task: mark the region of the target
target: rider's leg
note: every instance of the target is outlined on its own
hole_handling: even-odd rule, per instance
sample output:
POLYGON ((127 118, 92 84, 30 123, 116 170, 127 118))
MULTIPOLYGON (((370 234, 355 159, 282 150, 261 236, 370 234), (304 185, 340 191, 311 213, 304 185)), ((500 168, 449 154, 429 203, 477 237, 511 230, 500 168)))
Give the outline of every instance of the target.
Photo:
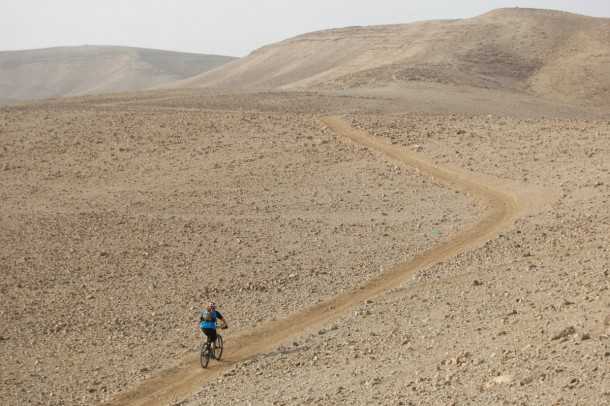
POLYGON ((214 355, 215 348, 215 344, 217 337, 216 330, 212 329, 204 329, 204 332, 207 337, 207 340, 206 345, 208 345, 211 351, 212 358, 214 355))
POLYGON ((215 330, 213 331, 213 335, 210 336, 211 341, 212 357, 215 358, 216 342, 217 338, 217 334, 215 330))

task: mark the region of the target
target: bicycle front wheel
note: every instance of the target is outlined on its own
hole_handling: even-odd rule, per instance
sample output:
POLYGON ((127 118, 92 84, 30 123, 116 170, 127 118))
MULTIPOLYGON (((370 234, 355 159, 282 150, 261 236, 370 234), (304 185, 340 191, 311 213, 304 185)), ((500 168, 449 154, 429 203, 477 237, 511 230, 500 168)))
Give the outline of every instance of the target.
POLYGON ((216 343, 214 349, 214 358, 219 362, 221 358, 223 353, 223 341, 222 336, 218 334, 217 337, 216 343))
POLYGON ((202 368, 207 368, 208 365, 210 360, 211 355, 211 351, 209 345, 205 342, 202 346, 200 354, 200 360, 202 368))

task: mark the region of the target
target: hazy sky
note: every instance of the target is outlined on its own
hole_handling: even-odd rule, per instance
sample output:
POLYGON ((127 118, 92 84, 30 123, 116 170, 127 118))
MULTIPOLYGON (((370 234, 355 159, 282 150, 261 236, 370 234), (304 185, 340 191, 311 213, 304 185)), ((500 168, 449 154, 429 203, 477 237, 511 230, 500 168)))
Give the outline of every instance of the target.
POLYGON ((299 34, 316 30, 343 26, 400 23, 422 20, 471 17, 499 7, 527 7, 559 9, 595 16, 610 17, 610 0, 533 0, 529 1, 475 0, 304 0, 300 1, 274 0, 74 0, 0 0, 0 50, 28 49, 54 46, 92 44, 125 45, 173 50, 242 56, 260 46, 299 34))

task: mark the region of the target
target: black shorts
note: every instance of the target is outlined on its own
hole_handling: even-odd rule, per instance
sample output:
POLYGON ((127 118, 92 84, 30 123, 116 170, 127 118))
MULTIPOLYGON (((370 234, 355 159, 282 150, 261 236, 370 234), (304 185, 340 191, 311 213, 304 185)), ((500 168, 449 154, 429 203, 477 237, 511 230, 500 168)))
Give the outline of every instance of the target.
POLYGON ((217 334, 216 329, 204 329, 206 328, 202 329, 203 333, 207 336, 209 341, 211 342, 215 342, 217 338, 217 334))

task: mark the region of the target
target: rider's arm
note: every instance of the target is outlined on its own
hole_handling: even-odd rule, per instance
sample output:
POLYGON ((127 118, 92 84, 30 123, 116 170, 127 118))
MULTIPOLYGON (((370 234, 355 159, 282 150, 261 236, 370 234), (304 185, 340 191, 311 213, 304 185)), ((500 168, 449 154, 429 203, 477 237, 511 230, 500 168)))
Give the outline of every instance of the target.
POLYGON ((224 325, 225 328, 228 328, 228 324, 225 318, 219 313, 217 313, 218 317, 218 319, 222 321, 224 325))

